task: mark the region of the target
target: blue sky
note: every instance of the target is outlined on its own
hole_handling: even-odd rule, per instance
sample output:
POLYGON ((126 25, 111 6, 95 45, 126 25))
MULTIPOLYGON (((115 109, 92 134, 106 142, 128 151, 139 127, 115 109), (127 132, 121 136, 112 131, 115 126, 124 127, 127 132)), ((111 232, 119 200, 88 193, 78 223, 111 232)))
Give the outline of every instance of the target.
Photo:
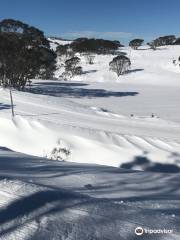
POLYGON ((173 34, 180 36, 180 0, 65 0, 0 0, 0 19, 9 18, 17 19, 23 21, 39 28, 44 31, 48 35, 53 35, 65 37, 70 39, 83 36, 92 37, 101 37, 109 39, 115 39, 120 40, 124 43, 135 37, 139 37, 143 38, 147 41, 160 35, 173 34))

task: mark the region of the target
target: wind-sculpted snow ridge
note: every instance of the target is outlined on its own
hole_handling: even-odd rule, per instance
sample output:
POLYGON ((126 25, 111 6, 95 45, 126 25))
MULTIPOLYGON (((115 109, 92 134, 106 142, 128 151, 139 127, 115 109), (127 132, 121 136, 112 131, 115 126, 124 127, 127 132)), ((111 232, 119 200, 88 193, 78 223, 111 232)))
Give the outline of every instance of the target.
POLYGON ((80 164, 67 162, 51 161, 46 159, 34 157, 13 152, 5 148, 1 148, 0 155, 0 239, 5 240, 45 239, 49 240, 56 239, 68 239, 78 240, 91 239, 102 240, 106 239, 111 240, 128 239, 132 240, 140 238, 135 233, 135 229, 139 226, 145 229, 167 229, 172 231, 168 234, 144 234, 140 239, 180 239, 179 222, 180 218, 179 213, 179 183, 180 177, 179 173, 173 174, 153 173, 132 171, 123 169, 89 164, 80 164))
POLYGON ((12 122, 8 90, 1 89, 0 122, 0 145, 17 151, 36 156, 45 157, 51 156, 51 153, 60 141, 60 148, 64 148, 71 151, 66 160, 75 162, 92 163, 119 167, 122 163, 129 162, 139 156, 145 155, 150 161, 165 163, 179 164, 180 144, 179 140, 180 136, 180 114, 178 106, 180 101, 179 86, 162 86, 157 86, 133 84, 109 83, 72 82, 43 80, 36 80, 31 87, 24 92, 13 91, 14 105, 16 116, 12 122))
POLYGON ((18 116, 11 120, 3 118, 0 118, 1 137, 0 142, 1 146, 7 147, 16 151, 42 157, 48 157, 55 160, 56 158, 52 156, 53 149, 57 149, 54 153, 55 157, 59 147, 61 149, 67 149, 70 153, 67 155, 62 153, 58 159, 58 155, 56 159, 85 163, 93 163, 118 167, 122 164, 136 158, 138 156, 145 156, 152 161, 163 163, 167 163, 179 165, 180 148, 180 144, 178 140, 172 140, 154 137, 141 136, 116 133, 117 132, 109 132, 97 129, 88 129, 83 127, 73 126, 72 131, 73 132, 67 133, 64 127, 57 127, 62 130, 59 133, 42 125, 39 121, 31 120, 18 116))
POLYGON ((48 153, 53 147, 56 143, 56 136, 53 135, 52 132, 45 127, 37 121, 34 120, 30 121, 20 116, 16 116, 16 117, 11 120, 11 119, 0 118, 1 137, 0 142, 1 146, 3 146, 16 150, 20 152, 28 153, 34 155, 42 156, 48 153))

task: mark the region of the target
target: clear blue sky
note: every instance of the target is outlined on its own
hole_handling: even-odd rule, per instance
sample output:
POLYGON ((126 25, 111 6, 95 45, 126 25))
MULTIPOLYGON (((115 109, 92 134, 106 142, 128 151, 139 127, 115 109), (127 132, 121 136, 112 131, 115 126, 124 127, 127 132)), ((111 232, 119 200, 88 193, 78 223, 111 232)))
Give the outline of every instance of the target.
POLYGON ((39 28, 44 31, 46 35, 54 35, 69 38, 74 38, 82 36, 93 37, 103 37, 109 39, 116 39, 125 42, 135 37, 141 37, 147 40, 149 40, 157 36, 168 34, 175 34, 180 36, 180 0, 65 0, 0 0, 0 19, 9 18, 17 19, 23 21, 39 28))

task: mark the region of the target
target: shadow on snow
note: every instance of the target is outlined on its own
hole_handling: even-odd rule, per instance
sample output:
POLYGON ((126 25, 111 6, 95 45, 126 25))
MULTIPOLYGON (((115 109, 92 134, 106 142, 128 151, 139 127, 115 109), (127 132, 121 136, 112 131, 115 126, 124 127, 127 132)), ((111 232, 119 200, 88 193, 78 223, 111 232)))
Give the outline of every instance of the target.
POLYGON ((7 104, 0 103, 0 110, 10 109, 11 107, 11 105, 7 104))
POLYGON ((30 93, 39 94, 52 96, 61 97, 81 98, 89 98, 108 97, 118 97, 135 96, 140 93, 134 91, 130 92, 122 92, 110 91, 103 89, 94 89, 82 88, 82 86, 87 86, 88 84, 81 83, 77 83, 47 82, 38 82, 40 83, 35 83, 31 88, 26 90, 32 92, 30 93))

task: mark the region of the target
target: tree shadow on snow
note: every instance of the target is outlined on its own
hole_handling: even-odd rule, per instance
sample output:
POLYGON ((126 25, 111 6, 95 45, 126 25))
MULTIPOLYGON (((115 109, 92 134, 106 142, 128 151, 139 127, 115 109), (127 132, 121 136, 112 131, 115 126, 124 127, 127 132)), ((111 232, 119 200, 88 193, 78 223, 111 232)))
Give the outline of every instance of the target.
MULTIPOLYGON (((147 228, 163 228, 171 223, 171 227, 175 229, 179 227, 180 221, 176 218, 164 221, 156 220, 162 218, 161 214, 165 214, 169 216, 172 214, 179 216, 180 203, 178 206, 180 198, 178 193, 179 187, 180 176, 179 172, 172 174, 166 171, 160 172, 148 172, 125 170, 118 168, 108 167, 95 165, 79 164, 67 162, 61 162, 32 157, 25 155, 15 157, 10 155, 9 160, 7 156, 0 157, 0 172, 8 174, 12 177, 23 179, 27 182, 31 179, 36 184, 36 177, 40 187, 41 185, 37 179, 50 178, 53 187, 44 190, 40 189, 36 192, 16 200, 0 210, 0 237, 21 228, 34 220, 39 223, 40 226, 38 230, 40 235, 36 239, 43 239, 42 232, 44 232, 44 239, 60 239, 60 237, 52 235, 56 232, 63 235, 65 230, 70 235, 63 238, 78 239, 78 240, 91 239, 101 240, 108 239, 136 239, 134 232, 135 227, 143 225, 147 228), (42 229, 41 220, 44 216, 47 220, 50 215, 49 232, 45 231, 46 225, 42 229), (76 176, 81 177, 80 185, 76 184, 73 188, 73 182, 76 176), (67 186, 68 191, 62 189, 67 178, 71 187, 67 186), (61 186, 57 185, 55 178, 56 176, 62 184, 61 186), (85 233, 90 234, 91 238, 85 237, 85 233), (101 233, 98 238, 92 234, 101 233), (55 218, 54 222, 51 221, 51 215, 55 218), (171 210, 168 204, 174 204, 171 210), (70 234, 75 231, 76 237, 70 234), (91 179, 96 179, 94 183, 91 179), (126 227, 127 231, 122 230, 126 227), (74 175, 73 179, 70 175, 74 175), (89 183, 87 180, 89 176, 89 183)), ((135 158, 126 168, 130 169, 137 165, 140 166, 152 167, 150 160, 146 156, 142 155, 135 158)), ((163 235, 157 235, 157 239, 165 239, 163 235)), ((150 239, 153 237, 148 238, 146 234, 144 239, 150 239)))
POLYGON ((71 193, 67 191, 55 190, 47 190, 45 191, 41 191, 34 193, 29 196, 26 196, 19 199, 11 203, 5 208, 0 211, 0 225, 24 215, 27 215, 32 212, 35 211, 40 208, 44 207, 47 203, 51 203, 57 201, 57 200, 61 200, 62 202, 67 201, 67 202, 76 198, 79 198, 79 194, 71 193))
POLYGON ((61 97, 80 98, 85 98, 114 97, 118 97, 135 96, 140 93, 134 91, 130 92, 120 92, 110 91, 103 89, 93 89, 83 88, 80 86, 85 86, 88 84, 77 83, 47 82, 38 82, 40 83, 35 83, 31 88, 26 90, 32 92, 30 93, 39 94, 52 96, 61 97))
POLYGON ((41 82, 41 81, 34 83, 33 87, 34 86, 37 86, 38 85, 42 87, 43 86, 53 87, 54 85, 54 87, 63 86, 76 87, 87 86, 89 85, 85 83, 81 83, 67 82, 60 82, 58 79, 56 82, 50 81, 46 80, 48 81, 45 81, 41 82))
POLYGON ((11 107, 11 105, 7 104, 0 103, 0 110, 10 109, 11 107))
POLYGON ((35 219, 37 219, 43 216, 47 216, 50 214, 55 214, 64 210, 72 207, 77 205, 75 204, 86 202, 89 198, 80 194, 60 189, 56 190, 40 190, 27 196, 18 198, 12 202, 4 208, 0 210, 0 237, 19 228, 35 219), (13 221, 13 224, 9 224, 7 223, 13 221))
POLYGON ((128 70, 128 73, 139 72, 143 71, 145 70, 140 68, 138 69, 134 69, 128 70))
MULTIPOLYGON (((167 227, 169 222, 166 219, 165 223, 156 220, 162 218, 159 214, 172 214, 171 209, 151 209, 135 206, 128 204, 118 204, 103 198, 97 199, 92 198, 76 193, 58 189, 60 190, 49 190, 39 191, 11 202, 6 208, 0 210, 0 237, 5 238, 8 234, 18 230, 22 231, 24 226, 27 231, 28 227, 28 223, 32 223, 34 221, 39 224, 36 232, 32 233, 34 238, 32 239, 42 239, 43 235, 47 239, 66 239, 66 238, 82 240, 87 239, 94 239, 98 240, 111 239, 119 240, 120 239, 138 239, 134 234, 134 230, 137 226, 141 226, 154 229, 155 228, 167 227), (47 221, 42 221, 44 216, 47 221), (128 231, 123 231, 125 227, 128 231)), ((175 220, 171 220, 171 225, 174 229, 179 227, 179 219, 175 220)), ((157 235, 156 239, 164 239, 163 235, 157 235)), ((178 215, 179 209, 174 209, 173 212, 178 215)), ((150 239, 145 237, 140 239, 150 239)))
POLYGON ((3 175, 3 173, 7 173, 8 172, 11 177, 17 176, 17 172, 20 178, 27 180, 28 178, 36 180, 36 179, 41 178, 45 178, 49 179, 57 177, 61 177, 82 174, 82 173, 91 174, 105 173, 109 174, 118 173, 124 174, 123 173, 133 172, 134 171, 123 169, 110 167, 108 166, 104 166, 88 164, 81 164, 58 161, 45 159, 36 157, 31 158, 33 157, 26 155, 22 154, 18 154, 18 156, 14 155, 15 154, 11 154, 8 156, 0 156, 0 174, 3 175))
POLYGON ((178 165, 174 164, 170 164, 155 162, 150 161, 146 156, 136 156, 133 161, 121 164, 121 168, 137 170, 137 169, 140 170, 154 172, 172 173, 176 173, 180 172, 180 167, 178 165))
POLYGON ((83 71, 83 74, 92 73, 94 73, 98 71, 96 70, 86 70, 88 71, 83 71))

